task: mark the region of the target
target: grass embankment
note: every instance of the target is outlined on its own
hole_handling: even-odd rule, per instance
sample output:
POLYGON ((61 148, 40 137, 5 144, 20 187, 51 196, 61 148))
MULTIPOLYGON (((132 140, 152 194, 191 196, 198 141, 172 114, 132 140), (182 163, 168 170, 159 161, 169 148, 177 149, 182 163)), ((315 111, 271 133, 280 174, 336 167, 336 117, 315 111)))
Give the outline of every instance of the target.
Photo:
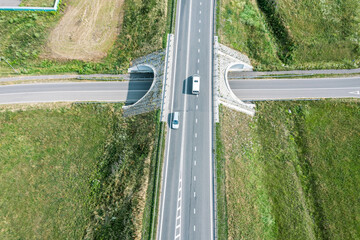
MULTIPOLYGON (((52 60, 47 58, 48 49, 47 42, 51 32, 56 26, 65 12, 71 8, 73 0, 64 0, 60 5, 60 9, 57 13, 27 12, 0 12, 0 56, 5 57, 21 74, 40 74, 69 73, 74 72, 82 74, 101 73, 122 73, 128 68, 131 61, 136 58, 147 54, 162 48, 163 40, 163 36, 166 27, 167 9, 167 0, 152 0, 148 1, 134 0, 126 0, 119 11, 123 11, 123 18, 119 20, 120 30, 112 47, 106 52, 106 56, 97 62, 74 60, 56 60, 52 60)), ((14 74, 13 70, 3 61, 0 61, 0 75, 7 75, 14 74)))
POLYGON ((55 2, 55 0, 22 0, 20 6, 29 7, 53 7, 55 2))
POLYGON ((360 102, 355 100, 326 100, 310 102, 261 102, 257 104, 257 114, 253 119, 240 113, 223 108, 221 120, 221 140, 225 150, 226 196, 226 209, 229 239, 358 239, 360 235, 360 186, 360 163, 359 159, 360 145, 360 126, 358 122, 360 115, 360 102))
POLYGON ((333 68, 355 68, 360 67, 360 22, 360 2, 356 0, 348 0, 338 1, 326 0, 322 1, 310 0, 306 1, 286 0, 271 1, 263 0, 252 1, 248 0, 219 0, 218 19, 218 32, 221 42, 248 55, 251 59, 254 66, 260 70, 289 69, 310 69, 333 68))
POLYGON ((37 107, 18 111, 3 110, 0 114, 0 157, 1 161, 0 174, 0 239, 77 239, 81 238, 92 239, 140 239, 143 215, 146 199, 146 193, 151 173, 153 144, 155 139, 155 126, 156 116, 155 112, 126 119, 122 117, 122 104, 75 104, 42 109, 37 107))

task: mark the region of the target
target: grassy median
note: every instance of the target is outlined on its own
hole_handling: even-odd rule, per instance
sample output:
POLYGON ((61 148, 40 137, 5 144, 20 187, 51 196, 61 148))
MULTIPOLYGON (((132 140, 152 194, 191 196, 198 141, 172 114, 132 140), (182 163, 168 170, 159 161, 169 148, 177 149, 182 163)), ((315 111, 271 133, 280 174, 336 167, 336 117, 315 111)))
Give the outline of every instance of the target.
POLYGON ((251 118, 243 114, 222 107, 221 120, 221 140, 224 147, 225 157, 226 188, 221 193, 226 195, 227 232, 230 239, 358 239, 360 235, 360 201, 360 163, 359 159, 360 145, 360 126, 358 122, 360 115, 360 100, 322 100, 324 101, 290 102, 257 102, 257 113, 255 117, 251 118))
POLYGON ((0 157, 1 161, 0 174, 0 239, 140 239, 147 193, 152 169, 153 144, 156 138, 155 131, 156 113, 154 112, 129 118, 122 118, 122 104, 67 104, 63 105, 38 106, 17 110, 3 108, 0 113, 0 157))
POLYGON ((360 67, 360 19, 360 2, 356 0, 343 0, 339 1, 325 0, 321 1, 313 0, 300 1, 294 0, 279 0, 275 1, 259 0, 255 1, 245 0, 218 0, 218 32, 221 42, 248 55, 251 59, 254 66, 260 70, 291 69, 315 69, 338 68, 355 68, 360 67))

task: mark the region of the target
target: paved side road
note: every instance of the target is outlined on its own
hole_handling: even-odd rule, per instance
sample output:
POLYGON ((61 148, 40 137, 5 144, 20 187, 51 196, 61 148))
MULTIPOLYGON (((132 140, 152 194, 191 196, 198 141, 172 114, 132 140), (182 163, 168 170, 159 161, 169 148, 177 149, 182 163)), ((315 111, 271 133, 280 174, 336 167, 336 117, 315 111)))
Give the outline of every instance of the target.
POLYGON ((290 76, 305 76, 323 74, 327 74, 331 75, 334 74, 355 74, 359 73, 360 75, 360 68, 356 68, 358 69, 336 69, 314 70, 302 70, 280 71, 269 71, 259 72, 255 71, 243 72, 235 71, 229 72, 228 78, 238 79, 239 78, 249 78, 277 76, 279 77, 290 76))
POLYGON ((0 104, 28 103, 31 102, 49 102, 72 101, 95 101, 118 102, 134 103, 144 95, 151 86, 151 81, 135 81, 131 82, 98 82, 76 83, 57 83, 35 84, 21 84, 0 86, 0 104))
POLYGON ((21 2, 21 0, 0 0, 0 6, 4 6, 2 7, 9 6, 19 6, 21 2))
POLYGON ((253 79, 229 80, 229 84, 232 90, 237 97, 242 100, 264 100, 287 99, 316 98, 346 98, 350 97, 360 98, 360 77, 352 77, 350 78, 329 78, 325 79, 323 78, 301 79, 253 79))

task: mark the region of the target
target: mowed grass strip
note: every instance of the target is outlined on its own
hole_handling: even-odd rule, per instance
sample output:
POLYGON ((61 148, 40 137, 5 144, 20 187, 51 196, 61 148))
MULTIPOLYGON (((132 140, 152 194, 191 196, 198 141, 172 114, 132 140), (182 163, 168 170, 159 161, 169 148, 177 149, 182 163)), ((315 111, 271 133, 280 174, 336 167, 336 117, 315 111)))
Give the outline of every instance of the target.
POLYGON ((228 239, 272 239, 276 236, 273 231, 275 222, 271 213, 270 199, 261 178, 264 173, 261 162, 255 155, 256 149, 255 145, 256 143, 251 133, 251 118, 248 116, 221 106, 220 131, 218 140, 222 141, 223 153, 221 154, 223 163, 221 164, 224 169, 225 176, 218 174, 218 177, 225 178, 225 190, 218 192, 218 199, 221 200, 220 204, 217 208, 223 212, 225 208, 226 213, 218 214, 222 222, 218 222, 219 226, 219 238, 226 239, 226 227, 223 222, 227 221, 227 233, 228 239), (224 201, 222 194, 227 193, 224 201), (221 205, 226 204, 226 207, 221 205))
POLYGON ((0 113, 0 207, 0 239, 78 239, 84 237, 88 239, 111 239, 115 236, 125 239, 140 238, 141 223, 148 183, 151 148, 154 137, 155 121, 155 113, 148 114, 126 119, 122 117, 122 104, 85 104, 61 105, 47 109, 40 106, 21 110, 4 109, 0 113))
POLYGON ((360 126, 358 122, 360 115, 360 100, 326 100, 322 101, 294 102, 257 102, 257 115, 252 119, 244 115, 225 108, 222 111, 222 141, 229 142, 225 146, 226 153, 227 203, 229 239, 356 239, 360 237, 360 201, 360 162, 359 158, 360 144, 360 126))
POLYGON ((289 0, 268 1, 264 0, 251 1, 247 0, 219 0, 218 32, 221 42, 248 55, 251 59, 254 66, 259 70, 294 69, 349 68, 356 68, 360 66, 360 27, 360 3, 356 0, 346 0, 338 1, 326 0, 322 1, 310 0, 303 1, 289 0))

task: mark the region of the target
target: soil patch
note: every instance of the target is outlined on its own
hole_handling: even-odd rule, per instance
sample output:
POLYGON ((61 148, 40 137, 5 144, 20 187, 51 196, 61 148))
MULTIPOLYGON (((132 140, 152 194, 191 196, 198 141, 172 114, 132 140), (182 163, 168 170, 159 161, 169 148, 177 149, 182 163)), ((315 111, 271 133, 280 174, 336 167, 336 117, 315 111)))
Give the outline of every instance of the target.
POLYGON ((60 21, 50 34, 47 46, 48 46, 48 50, 43 57, 54 59, 67 60, 73 60, 94 61, 99 60, 106 56, 107 52, 113 44, 120 29, 122 18, 122 8, 124 0, 109 0, 105 1, 99 0, 81 0, 77 1, 70 1, 66 12, 60 21))

